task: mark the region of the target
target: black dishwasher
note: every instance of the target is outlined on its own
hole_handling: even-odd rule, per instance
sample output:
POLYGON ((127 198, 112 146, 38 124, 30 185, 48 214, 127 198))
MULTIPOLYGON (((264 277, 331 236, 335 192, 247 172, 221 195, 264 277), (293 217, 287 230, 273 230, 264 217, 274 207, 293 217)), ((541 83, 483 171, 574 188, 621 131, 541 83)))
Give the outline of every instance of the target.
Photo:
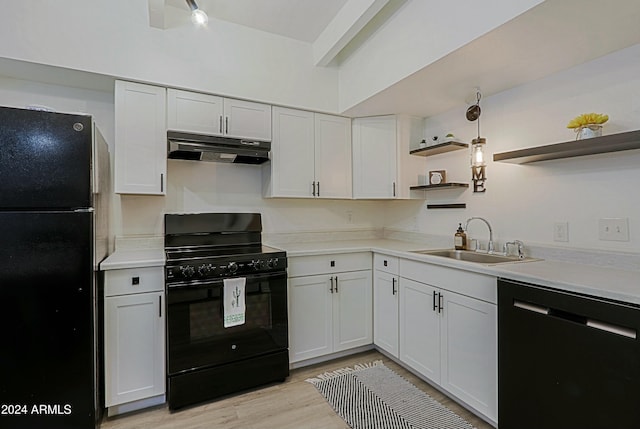
POLYGON ((503 279, 498 279, 498 422, 501 429, 640 429, 640 345, 637 335, 640 330, 640 306, 503 279))

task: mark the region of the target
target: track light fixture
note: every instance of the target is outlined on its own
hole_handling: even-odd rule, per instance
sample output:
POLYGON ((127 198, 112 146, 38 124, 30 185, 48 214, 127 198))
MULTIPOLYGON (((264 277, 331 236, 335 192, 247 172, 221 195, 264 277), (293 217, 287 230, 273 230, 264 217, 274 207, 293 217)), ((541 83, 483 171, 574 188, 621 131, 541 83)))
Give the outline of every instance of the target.
POLYGON ((206 13, 201 9, 196 4, 195 0, 185 0, 192 12, 191 19, 194 24, 199 25, 206 25, 208 22, 208 17, 206 13))

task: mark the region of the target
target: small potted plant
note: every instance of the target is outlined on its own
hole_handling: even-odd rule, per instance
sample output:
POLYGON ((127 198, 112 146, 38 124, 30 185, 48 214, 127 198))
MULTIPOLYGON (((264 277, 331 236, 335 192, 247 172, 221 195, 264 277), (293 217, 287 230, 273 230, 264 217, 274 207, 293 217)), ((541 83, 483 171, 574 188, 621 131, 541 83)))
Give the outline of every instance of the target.
POLYGON ((576 140, 601 136, 602 134, 602 127, 604 123, 608 121, 609 117, 605 114, 591 113, 586 113, 578 116, 573 119, 568 123, 567 127, 575 130, 576 134, 576 140))

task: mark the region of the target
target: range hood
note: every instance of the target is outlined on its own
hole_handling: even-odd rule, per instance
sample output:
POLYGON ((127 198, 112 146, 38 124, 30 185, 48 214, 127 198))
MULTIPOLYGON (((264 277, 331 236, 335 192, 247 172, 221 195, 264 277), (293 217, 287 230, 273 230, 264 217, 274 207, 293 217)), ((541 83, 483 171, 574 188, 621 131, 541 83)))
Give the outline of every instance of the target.
POLYGON ((175 159, 250 164, 260 164, 269 160, 269 154, 271 143, 262 141, 253 141, 224 137, 187 133, 172 131, 167 131, 168 149, 168 159, 175 159))

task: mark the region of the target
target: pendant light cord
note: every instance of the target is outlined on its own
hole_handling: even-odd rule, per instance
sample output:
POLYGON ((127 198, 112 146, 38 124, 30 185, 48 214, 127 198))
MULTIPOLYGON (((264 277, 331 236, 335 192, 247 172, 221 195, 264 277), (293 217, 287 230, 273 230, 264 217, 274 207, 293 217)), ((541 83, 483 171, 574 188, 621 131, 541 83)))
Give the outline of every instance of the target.
MULTIPOLYGON (((477 127, 478 139, 480 139, 480 116, 479 114, 477 121, 477 127)), ((477 105, 479 108, 480 99, 481 101, 481 93, 478 91, 476 95, 477 97, 477 105)))

